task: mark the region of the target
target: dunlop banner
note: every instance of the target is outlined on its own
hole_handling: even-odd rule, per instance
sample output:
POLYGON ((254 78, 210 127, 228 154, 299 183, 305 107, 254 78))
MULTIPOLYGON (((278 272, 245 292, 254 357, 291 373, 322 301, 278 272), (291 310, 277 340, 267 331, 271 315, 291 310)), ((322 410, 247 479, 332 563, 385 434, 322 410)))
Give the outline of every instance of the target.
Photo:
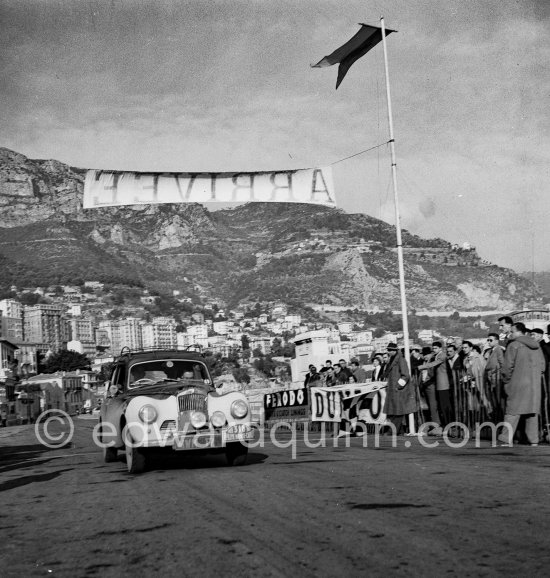
POLYGON ((385 423, 386 417, 383 411, 387 384, 382 381, 362 384, 353 384, 321 388, 311 388, 310 392, 311 398, 311 421, 320 421, 339 422, 343 420, 349 420, 353 417, 357 417, 367 423, 385 423))
POLYGON ((335 207, 336 203, 331 167, 266 172, 232 172, 228 173, 202 172, 177 172, 173 173, 105 171, 101 170, 88 170, 84 187, 83 208, 93 208, 128 205, 171 203, 263 202, 311 203, 335 207))

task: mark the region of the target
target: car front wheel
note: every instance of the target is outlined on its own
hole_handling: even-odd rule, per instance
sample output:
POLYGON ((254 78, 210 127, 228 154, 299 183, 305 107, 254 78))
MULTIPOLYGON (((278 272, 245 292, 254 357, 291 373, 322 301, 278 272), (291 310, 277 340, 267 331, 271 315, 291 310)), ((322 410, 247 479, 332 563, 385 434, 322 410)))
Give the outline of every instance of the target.
POLYGON ((132 443, 125 445, 125 450, 127 467, 129 474, 136 474, 141 473, 145 470, 146 462, 145 457, 143 453, 139 448, 133 447, 132 443))

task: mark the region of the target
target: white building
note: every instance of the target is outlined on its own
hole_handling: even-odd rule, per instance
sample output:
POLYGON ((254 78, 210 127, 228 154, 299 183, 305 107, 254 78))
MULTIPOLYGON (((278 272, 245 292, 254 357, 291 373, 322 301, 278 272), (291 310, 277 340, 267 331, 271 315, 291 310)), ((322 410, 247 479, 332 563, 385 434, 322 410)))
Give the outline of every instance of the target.
POLYGON ((311 363, 319 369, 324 366, 326 360, 330 359, 333 363, 337 363, 340 357, 349 361, 349 352, 344 353, 342 349, 342 344, 338 335, 337 339, 331 331, 325 329, 315 330, 300 334, 290 340, 295 344, 296 350, 296 357, 291 362, 292 382, 303 382, 305 375, 309 370, 308 368, 311 363))
POLYGON ((99 329, 106 331, 109 339, 111 350, 117 356, 124 346, 133 349, 141 349, 142 345, 140 319, 136 318, 126 318, 128 319, 115 321, 107 320, 103 320, 99 322, 99 329))
POLYGON ((72 304, 68 309, 67 313, 72 316, 75 317, 81 316, 82 312, 82 306, 78 304, 72 304))
POLYGON ((96 354, 96 347, 94 342, 87 341, 85 342, 77 340, 71 340, 67 342, 67 350, 76 352, 92 357, 96 354))
POLYGON ((187 334, 190 339, 190 342, 193 343, 198 339, 208 339, 208 326, 205 324, 198 324, 196 325, 192 325, 187 328, 187 334))
POLYGON ((351 333, 353 328, 353 324, 350 322, 341 322, 343 323, 338 323, 337 327, 339 332, 345 334, 351 333))
POLYGON ((267 336, 262 337, 251 337, 249 341, 251 350, 259 349, 263 353, 261 354, 267 355, 271 350, 271 338, 267 336))
POLYGON ((290 323, 291 328, 292 327, 298 327, 300 326, 302 321, 301 319, 301 315, 297 314, 290 314, 292 315, 287 315, 283 318, 286 323, 290 323))
POLYGON ((146 323, 141 325, 141 335, 143 348, 154 348, 177 349, 177 336, 175 328, 177 326, 173 323, 146 323))
POLYGON ((429 342, 433 340, 434 334, 433 330, 427 329, 422 330, 418 331, 418 338, 420 341, 429 342))
POLYGON ((228 322, 226 321, 217 321, 213 323, 213 329, 217 334, 222 335, 226 335, 229 333, 229 329, 228 322))
POLYGON ((371 343, 373 338, 373 331, 356 331, 350 333, 349 336, 350 340, 354 342, 371 343))
POLYGON ((0 301, 0 337, 3 337, 9 340, 18 342, 23 341, 24 334, 23 315, 23 305, 17 301, 9 299, 4 299, 0 301))

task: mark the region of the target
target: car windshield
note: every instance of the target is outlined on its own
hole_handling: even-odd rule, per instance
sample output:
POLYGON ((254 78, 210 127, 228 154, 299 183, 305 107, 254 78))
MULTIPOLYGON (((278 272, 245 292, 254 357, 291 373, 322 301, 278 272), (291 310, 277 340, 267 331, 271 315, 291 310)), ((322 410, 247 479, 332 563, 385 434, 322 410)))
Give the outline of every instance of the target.
POLYGON ((210 383, 210 379, 205 365, 195 361, 175 359, 148 361, 132 365, 129 372, 129 388, 139 387, 156 383, 167 381, 183 381, 187 382, 191 385, 202 384, 206 382, 210 383))

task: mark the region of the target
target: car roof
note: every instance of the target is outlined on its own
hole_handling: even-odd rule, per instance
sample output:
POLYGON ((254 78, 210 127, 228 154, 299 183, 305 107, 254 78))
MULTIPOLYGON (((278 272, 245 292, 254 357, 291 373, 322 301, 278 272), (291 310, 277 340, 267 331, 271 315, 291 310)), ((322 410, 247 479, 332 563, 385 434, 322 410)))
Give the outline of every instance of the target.
POLYGON ((155 350, 153 351, 146 351, 125 353, 119 357, 116 361, 123 364, 125 363, 130 364, 147 361, 171 359, 193 361, 205 363, 204 356, 200 353, 176 350, 155 350))

